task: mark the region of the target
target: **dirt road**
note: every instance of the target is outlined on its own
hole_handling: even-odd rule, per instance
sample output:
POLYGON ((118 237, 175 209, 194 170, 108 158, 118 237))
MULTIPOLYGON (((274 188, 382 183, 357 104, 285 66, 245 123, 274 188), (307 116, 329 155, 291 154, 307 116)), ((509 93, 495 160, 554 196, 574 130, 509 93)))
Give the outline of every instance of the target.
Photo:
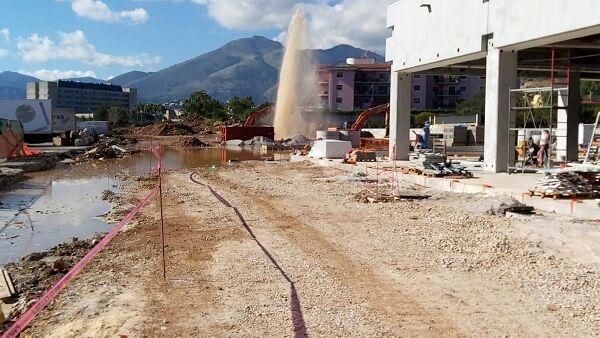
MULTIPOLYGON (((457 208, 446 207, 443 198, 431 201, 366 204, 355 202, 352 197, 361 185, 346 179, 348 173, 300 164, 246 164, 217 171, 175 172, 164 177, 164 203, 167 251, 167 280, 163 282, 157 202, 146 208, 127 232, 121 234, 37 320, 25 336, 66 337, 164 336, 183 337, 251 336, 255 337, 356 336, 450 337, 469 336, 593 336, 599 334, 600 310, 596 302, 600 295, 600 268, 548 255, 537 243, 509 235, 512 221, 496 216, 471 215, 457 208)), ((144 194, 143 189, 136 189, 129 198, 144 194)))

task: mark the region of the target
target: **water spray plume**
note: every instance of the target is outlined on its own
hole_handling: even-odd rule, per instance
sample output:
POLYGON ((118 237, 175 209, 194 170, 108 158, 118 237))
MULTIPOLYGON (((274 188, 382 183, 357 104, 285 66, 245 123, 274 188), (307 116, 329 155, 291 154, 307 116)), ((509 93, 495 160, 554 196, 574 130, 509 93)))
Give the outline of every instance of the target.
POLYGON ((316 65, 309 51, 310 47, 310 41, 304 12, 299 8, 292 18, 287 31, 286 46, 280 74, 274 123, 276 139, 289 138, 298 134, 308 135, 316 131, 320 123, 319 113, 310 113, 310 109, 314 110, 317 105, 316 65))

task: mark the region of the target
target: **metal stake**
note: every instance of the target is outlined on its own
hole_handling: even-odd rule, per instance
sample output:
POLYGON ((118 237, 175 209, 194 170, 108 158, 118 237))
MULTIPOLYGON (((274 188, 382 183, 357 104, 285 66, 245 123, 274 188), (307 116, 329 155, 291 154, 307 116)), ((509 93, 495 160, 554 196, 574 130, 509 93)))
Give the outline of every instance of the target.
POLYGON ((159 152, 161 156, 159 160, 159 169, 158 173, 159 179, 159 193, 160 209, 161 231, 162 253, 163 275, 163 280, 166 280, 166 273, 165 250, 165 246, 164 227, 163 206, 162 183, 162 147, 159 143, 159 152))

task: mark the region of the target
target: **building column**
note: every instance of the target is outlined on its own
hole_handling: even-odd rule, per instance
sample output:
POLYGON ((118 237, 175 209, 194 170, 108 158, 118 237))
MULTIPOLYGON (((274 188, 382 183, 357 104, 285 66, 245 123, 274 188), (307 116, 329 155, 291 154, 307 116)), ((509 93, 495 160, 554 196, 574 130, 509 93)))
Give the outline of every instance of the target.
POLYGON ((509 97, 509 91, 518 87, 517 78, 517 52, 504 52, 498 49, 490 48, 487 56, 486 65, 486 86, 485 109, 485 132, 484 155, 484 167, 485 171, 496 172, 503 172, 507 171, 509 161, 509 157, 513 157, 509 153, 509 148, 513 142, 509 140, 508 129, 512 124, 514 127, 514 121, 509 122, 509 112, 510 108, 509 97))
POLYGON ((580 80, 580 73, 571 73, 569 83, 568 90, 559 91, 558 98, 558 106, 567 107, 567 109, 559 109, 557 112, 557 128, 556 132, 557 144, 556 161, 574 162, 578 161, 579 155, 579 150, 578 137, 581 109, 580 80))
POLYGON ((410 143, 409 139, 410 135, 411 93, 411 75, 406 73, 401 73, 392 71, 391 76, 390 101, 390 115, 389 156, 390 160, 409 160, 410 143))

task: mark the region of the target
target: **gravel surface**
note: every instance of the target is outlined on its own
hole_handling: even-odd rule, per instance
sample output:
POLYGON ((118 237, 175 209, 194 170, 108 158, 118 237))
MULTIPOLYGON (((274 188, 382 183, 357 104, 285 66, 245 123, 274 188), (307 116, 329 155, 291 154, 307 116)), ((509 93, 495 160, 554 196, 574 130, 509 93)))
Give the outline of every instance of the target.
MULTIPOLYGON (((514 227, 537 222, 545 218, 508 218, 488 214, 487 210, 505 202, 489 199, 479 211, 471 208, 483 196, 439 195, 430 200, 372 204, 355 202, 352 197, 365 185, 360 175, 303 164, 254 164, 239 165, 214 171, 201 170, 193 177, 215 190, 190 182, 190 172, 174 172, 165 177, 164 197, 167 280, 163 281, 157 201, 145 208, 128 231, 119 235, 36 322, 27 334, 52 337, 107 336, 234 336, 238 337, 325 336, 434 336, 567 336, 586 337, 597 336, 600 325, 600 266, 547 248, 542 237, 535 242, 514 227)), ((599 225, 585 224, 587 230, 595 231, 599 225)), ((132 196, 145 193, 140 189, 131 191, 132 196)), ((527 233, 538 231, 532 224, 527 233)))

